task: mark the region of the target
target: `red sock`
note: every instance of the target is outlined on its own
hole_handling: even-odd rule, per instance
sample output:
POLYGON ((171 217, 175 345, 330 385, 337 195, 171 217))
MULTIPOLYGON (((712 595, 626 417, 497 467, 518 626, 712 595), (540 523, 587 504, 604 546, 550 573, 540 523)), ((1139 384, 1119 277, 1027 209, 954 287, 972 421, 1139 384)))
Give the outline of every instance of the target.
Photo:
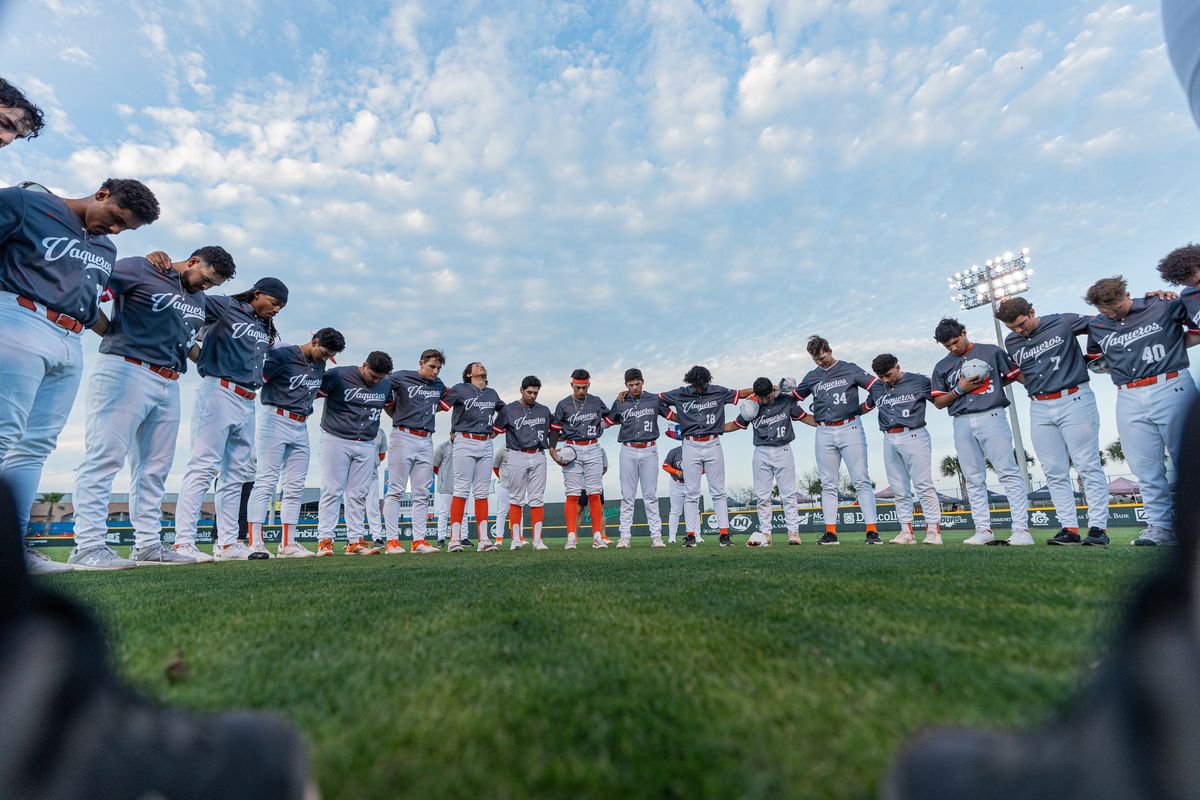
POLYGON ((531 507, 530 513, 531 527, 535 540, 540 539, 544 514, 544 510, 541 505, 536 507, 531 507))
POLYGON ((247 543, 249 547, 253 548, 255 543, 256 538, 255 533, 256 523, 247 523, 247 543))
POLYGON ((728 535, 728 528, 720 528, 719 531, 719 535, 722 536, 728 535))
POLYGON ((487 536, 489 511, 488 506, 488 502, 485 497, 484 499, 476 499, 474 503, 475 517, 480 540, 487 536))
POLYGON ((588 496, 588 505, 591 518, 592 530, 594 535, 600 534, 604 534, 604 518, 600 495, 596 494, 592 494, 588 496))
POLYGON ((579 499, 577 495, 573 495, 566 498, 565 507, 565 519, 568 536, 575 534, 577 530, 578 518, 578 507, 579 499))
POLYGON ((451 499, 450 514, 450 519, 452 524, 461 524, 465 516, 466 498, 462 498, 455 496, 451 499))
POLYGON ((522 505, 510 504, 509 509, 509 523, 510 529, 514 538, 517 536, 517 532, 521 524, 522 518, 522 505))
POLYGON ((282 545, 285 547, 291 545, 292 533, 292 525, 285 523, 282 527, 282 545))
POLYGON ((877 533, 877 526, 874 524, 866 524, 866 533, 877 533))
POLYGON ((1078 534, 1078 528, 1072 528, 1068 527, 1070 528, 1066 528, 1067 531, 1074 534, 1078 534))

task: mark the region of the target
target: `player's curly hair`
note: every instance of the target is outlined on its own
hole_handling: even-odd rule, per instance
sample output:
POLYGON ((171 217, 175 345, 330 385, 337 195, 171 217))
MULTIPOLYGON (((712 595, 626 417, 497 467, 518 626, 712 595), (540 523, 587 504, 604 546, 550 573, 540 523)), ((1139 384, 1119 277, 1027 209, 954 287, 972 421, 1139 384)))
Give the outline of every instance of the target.
POLYGON ((232 257, 223 247, 210 245, 201 247, 194 251, 191 256, 199 259, 212 268, 218 275, 227 280, 233 277, 236 272, 236 266, 232 257))
POLYGON ((952 318, 943 318, 937 325, 934 332, 934 337, 937 342, 944 345, 953 339, 963 334, 966 330, 965 326, 956 319, 952 318))
POLYGON ((323 327, 314 332, 312 339, 316 341, 318 345, 331 352, 336 353, 341 353, 345 348, 345 342, 344 335, 336 329, 329 327, 323 327))
POLYGON ((373 351, 368 354, 366 361, 366 366, 373 371, 377 373, 391 373, 393 369, 393 361, 389 354, 381 351, 373 351))
POLYGON ((705 389, 712 381, 712 377, 711 373, 706 367, 698 365, 693 365, 686 373, 683 379, 685 384, 699 390, 705 389))
POLYGON ((774 385, 770 379, 765 377, 759 377, 754 380, 752 387, 753 394, 760 398, 768 398, 774 390, 774 385))
POLYGON ((139 181, 132 179, 125 179, 109 178, 101 185, 100 189, 107 190, 116 204, 122 208, 133 213, 143 224, 150 224, 157 220, 160 214, 160 207, 156 197, 151 190, 139 181))
POLYGON ((0 107, 12 108, 21 110, 24 114, 28 130, 19 138, 30 139, 36 138, 43 129, 45 124, 44 114, 42 110, 28 99, 22 91, 4 79, 0 77, 0 107))
MULTIPOLYGON (((236 294, 230 295, 231 299, 249 304, 254 300, 255 296, 266 293, 254 289, 250 289, 236 294)), ((279 334, 277 329, 274 324, 273 319, 260 317, 265 324, 269 337, 268 345, 272 345, 279 339, 279 334)))
POLYGON ((808 339, 806 345, 806 350, 814 359, 824 352, 832 352, 830 344, 826 339, 818 335, 811 335, 808 339))
POLYGON ((628 368, 624 374, 624 382, 628 383, 632 381, 644 381, 643 373, 639 368, 628 368))
POLYGON ((1000 321, 1006 323, 1013 323, 1017 318, 1030 315, 1034 309, 1027 299, 1019 297, 1015 297, 1004 300, 1000 304, 994 317, 1000 321))
POLYGON ((899 364, 898 359, 894 354, 888 353, 883 353, 878 355, 872 360, 871 365, 872 370, 876 375, 881 377, 899 364))
POLYGON ((1094 307, 1103 306, 1113 306, 1122 302, 1128 295, 1128 284, 1121 274, 1109 278, 1101 279, 1095 282, 1087 291, 1084 298, 1085 302, 1094 307))
POLYGON ((1200 269, 1200 245, 1189 243, 1172 251, 1158 263, 1157 270, 1161 278, 1167 283, 1173 285, 1192 285, 1200 269))

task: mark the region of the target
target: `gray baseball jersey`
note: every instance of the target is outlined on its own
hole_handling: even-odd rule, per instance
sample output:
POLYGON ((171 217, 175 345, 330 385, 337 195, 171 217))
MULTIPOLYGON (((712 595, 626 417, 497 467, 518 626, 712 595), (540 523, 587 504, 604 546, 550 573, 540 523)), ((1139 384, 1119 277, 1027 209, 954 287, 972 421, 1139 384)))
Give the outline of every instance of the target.
POLYGON ((440 400, 440 407, 445 411, 452 411, 451 431, 483 435, 491 434, 493 415, 505 405, 497 393, 490 387, 479 389, 469 382, 462 382, 450 388, 440 400))
POLYGON ((100 294, 107 285, 116 260, 116 248, 107 236, 90 236, 78 217, 61 198, 48 193, 15 188, 0 189, 0 289, 34 300, 57 312, 68 315, 89 328, 97 319, 100 294))
POLYGON ((668 452, 664 460, 664 465, 672 468, 674 472, 669 473, 673 481, 679 483, 683 483, 682 470, 683 470, 682 461, 682 446, 677 446, 668 452))
POLYGON ((133 358, 182 373, 187 371, 188 355, 205 320, 205 296, 203 292, 189 293, 184 290, 179 275, 173 270, 161 274, 145 258, 137 257, 117 260, 107 285, 114 302, 109 326, 98 348, 103 353, 133 358))
POLYGON ((889 386, 881 379, 873 385, 869 393, 871 404, 878 409, 878 421, 880 429, 885 431, 893 428, 902 427, 910 429, 919 429, 926 425, 926 405, 932 396, 930 379, 924 375, 912 372, 904 372, 895 386, 889 386))
POLYGON ((454 480, 453 471, 453 440, 447 440, 439 444, 435 449, 432 457, 431 466, 434 470, 436 475, 436 493, 440 495, 452 496, 454 480))
POLYGON ((778 447, 789 443, 795 439, 794 420, 801 420, 807 415, 797 399, 792 395, 777 394, 775 398, 765 405, 760 405, 759 415, 750 423, 746 423, 739 414, 734 421, 737 426, 742 429, 753 426, 753 444, 757 447, 778 447))
POLYGON ((878 378, 871 376, 854 363, 845 361, 837 361, 827 369, 817 367, 805 375, 794 392, 795 398, 802 401, 811 396, 813 414, 816 421, 822 423, 839 422, 856 416, 869 409, 863 409, 859 399, 859 388, 869 391, 878 378))
POLYGON ((505 433, 506 437, 505 445, 507 449, 526 450, 534 449, 541 450, 547 448, 549 432, 552 422, 552 415, 548 407, 535 401, 530 407, 518 400, 503 407, 497 415, 492 431, 497 434, 505 433))
POLYGON ((363 441, 373 441, 378 431, 381 412, 391 391, 390 378, 385 378, 377 385, 368 387, 356 366, 345 366, 326 371, 323 378, 320 393, 325 400, 321 423, 322 429, 331 435, 348 440, 363 441))
POLYGON ((675 411, 682 436, 703 436, 720 435, 723 431, 725 422, 723 405, 728 404, 736 404, 739 399, 739 391, 712 384, 699 394, 690 385, 662 393, 658 396, 675 411))
POLYGON ((1182 370, 1189 366, 1185 339, 1188 332, 1199 332, 1189 317, 1183 300, 1162 300, 1155 298, 1133 299, 1130 313, 1120 322, 1099 313, 1090 319, 1088 329, 1088 359, 1105 357, 1111 379, 1118 385, 1168 372, 1182 370))
POLYGON ((262 385, 262 374, 270 338, 265 321, 258 317, 250 305, 227 296, 208 295, 205 304, 206 323, 200 334, 202 345, 197 367, 201 375, 224 378, 250 389, 256 389, 262 385))
POLYGON ((392 392, 388 404, 391 410, 393 427, 401 427, 433 433, 435 429, 435 415, 440 407, 439 403, 447 393, 447 388, 441 379, 425 380, 416 370, 399 370, 391 374, 392 392))
POLYGON ((551 429, 559 434, 562 439, 570 441, 579 441, 597 439, 603 434, 603 419, 609 414, 609 410, 604 402, 594 395, 589 394, 582 403, 577 403, 571 395, 563 399, 556 406, 551 423, 551 429))
POLYGON ((1030 396, 1058 392, 1090 381, 1083 354, 1076 337, 1087 333, 1091 317, 1070 313, 1041 315, 1038 325, 1027 338, 1014 332, 1005 337, 1005 349, 1024 377, 1024 386, 1030 396))
POLYGON ((658 416, 670 418, 672 413, 670 408, 657 393, 644 392, 636 399, 627 395, 625 400, 616 399, 604 421, 610 425, 619 424, 618 441, 622 443, 629 442, 655 442, 659 437, 658 416))
POLYGON ((312 415, 315 397, 322 386, 326 365, 324 361, 309 361, 298 344, 274 348, 268 352, 263 371, 264 383, 261 394, 262 405, 275 406, 296 414, 307 416, 312 415))
POLYGON ((1003 389, 1005 381, 1013 379, 1020 374, 1020 369, 1012 361, 1006 352, 996 345, 975 342, 963 356, 956 356, 949 353, 936 364, 931 377, 932 397, 940 396, 951 392, 957 384, 962 366, 966 361, 976 359, 983 361, 991 366, 992 371, 985 383, 974 391, 956 399, 948 408, 951 417, 969 413, 977 413, 1010 405, 1003 389))

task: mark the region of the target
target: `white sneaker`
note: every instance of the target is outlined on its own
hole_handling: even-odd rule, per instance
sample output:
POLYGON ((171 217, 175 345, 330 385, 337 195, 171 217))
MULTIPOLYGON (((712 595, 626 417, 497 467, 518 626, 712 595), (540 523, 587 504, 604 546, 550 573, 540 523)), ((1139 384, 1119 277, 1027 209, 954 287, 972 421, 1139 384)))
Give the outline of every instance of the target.
POLYGON ((533 542, 532 548, 536 551, 542 551, 549 550, 548 546, 544 544, 543 540, 537 539, 533 542))
POLYGON ((215 560, 213 556, 199 550, 194 543, 178 544, 173 545, 173 550, 178 554, 192 559, 194 563, 209 563, 215 560))
POLYGON ((898 535, 892 539, 891 539, 889 543, 894 544, 916 544, 917 540, 911 531, 905 530, 898 535))
POLYGON ((74 567, 68 563, 58 562, 30 547, 26 546, 24 551, 26 568, 29 574, 58 574, 73 571, 74 567))
POLYGON ((995 540, 993 533, 989 529, 984 531, 980 531, 964 541, 963 543, 967 545, 985 545, 995 540))
POLYGON ((661 535, 656 536, 651 536, 651 548, 665 548, 667 545, 663 541, 661 535))
POLYGON ((158 542, 143 548, 135 547, 131 550, 130 557, 138 566, 151 565, 157 566, 188 565, 196 563, 191 559, 177 553, 158 542))
POLYGON ((438 548, 423 540, 417 540, 412 543, 410 549, 411 553, 424 554, 431 554, 440 552, 438 548))
POLYGON ((748 537, 746 544, 749 547, 760 547, 765 545, 765 536, 760 532, 755 532, 748 537))
POLYGON ((1029 531, 1022 531, 1020 532, 1014 531, 1008 540, 1009 546, 1030 546, 1036 543, 1029 531))
POLYGON ((622 536, 624 537, 620 537, 616 545, 616 549, 629 549, 631 546, 631 537, 622 536))
POLYGON ((461 541, 451 541, 447 548, 447 553, 452 553, 463 552, 464 548, 461 541))
POLYGON ((260 542, 260 543, 249 549, 251 554, 247 557, 251 560, 264 560, 268 559, 272 556, 265 545, 260 542))
POLYGON ((510 545, 509 549, 510 551, 522 549, 526 544, 524 539, 511 538, 510 545))
POLYGON ((477 548, 477 552, 492 552, 497 550, 496 545, 489 539, 481 539, 478 543, 477 548))
POLYGON ((592 546, 593 549, 607 549, 608 543, 596 535, 593 539, 592 546))
POLYGON ((922 541, 922 544, 931 545, 943 545, 942 535, 939 532, 926 532, 926 535, 922 541))
POLYGON ((82 550, 76 547, 68 558, 68 562, 74 570, 105 571, 132 569, 137 565, 133 561, 120 557, 114 549, 107 545, 104 544, 82 550))
POLYGON ((248 560, 251 554, 251 549, 241 542, 235 542, 234 544, 226 546, 214 545, 213 560, 218 562, 229 561, 241 561, 248 560))
POLYGON ((569 550, 575 550, 577 547, 577 534, 569 534, 564 549, 569 550))
POLYGON ((1130 543, 1135 546, 1172 546, 1177 544, 1177 539, 1173 531, 1161 528, 1147 527, 1140 535, 1130 543))
POLYGON ((276 558, 301 558, 316 557, 316 554, 297 542, 294 542, 286 546, 280 545, 277 549, 276 558))

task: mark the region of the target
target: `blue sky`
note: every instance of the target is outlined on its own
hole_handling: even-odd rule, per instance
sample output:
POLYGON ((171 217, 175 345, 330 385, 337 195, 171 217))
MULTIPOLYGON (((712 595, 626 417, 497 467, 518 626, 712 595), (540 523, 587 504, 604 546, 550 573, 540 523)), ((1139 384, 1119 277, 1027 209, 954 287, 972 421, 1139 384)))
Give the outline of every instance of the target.
MULTIPOLYGON (((939 316, 956 313, 944 276, 1002 251, 1029 245, 1037 271, 1029 297, 1042 312, 1086 309, 1079 297, 1094 278, 1123 272, 1138 291, 1158 286, 1153 264, 1171 248, 1194 238, 1200 142, 1168 63, 1156 2, 891 2, 887 0, 574 3, 290 2, 288 16, 267 2, 30 0, 0 6, 0 73, 22 86, 49 111, 49 131, 0 153, 0 181, 36 179, 72 197, 90 193, 108 175, 138 177, 157 191, 165 210, 159 223, 115 240, 125 255, 161 248, 181 257, 202 244, 223 244, 238 260, 233 292, 270 273, 290 283, 292 301, 276 322, 293 342, 324 324, 341 328, 350 343, 344 364, 380 348, 408 366, 425 345, 445 348, 451 377, 469 360, 484 360, 502 397, 514 398, 522 375, 539 374, 551 405, 567 393, 570 369, 588 367, 601 397, 612 398, 626 366, 641 366, 651 388, 675 386, 691 363, 706 363, 723 385, 748 386, 756 376, 798 375, 812 367, 803 346, 810 332, 827 336, 838 354, 866 366, 877 352, 894 351, 907 369, 928 373, 943 352, 930 336, 939 316)), ((84 393, 47 468, 44 487, 68 490, 83 451, 84 393)), ((726 438, 731 484, 749 485, 749 435, 726 438)), ((184 380, 185 422, 171 492, 184 465, 194 375, 184 380)), ((1106 442, 1114 438, 1113 391, 1097 380, 1106 442)), ((880 435, 871 418, 872 478, 885 486, 880 435)), ((953 452, 948 423, 935 413, 935 458, 953 452)), ((962 318, 981 341, 991 339, 991 322, 982 308, 962 318)), ((813 465, 810 430, 802 429, 796 451, 801 472, 813 465)))

